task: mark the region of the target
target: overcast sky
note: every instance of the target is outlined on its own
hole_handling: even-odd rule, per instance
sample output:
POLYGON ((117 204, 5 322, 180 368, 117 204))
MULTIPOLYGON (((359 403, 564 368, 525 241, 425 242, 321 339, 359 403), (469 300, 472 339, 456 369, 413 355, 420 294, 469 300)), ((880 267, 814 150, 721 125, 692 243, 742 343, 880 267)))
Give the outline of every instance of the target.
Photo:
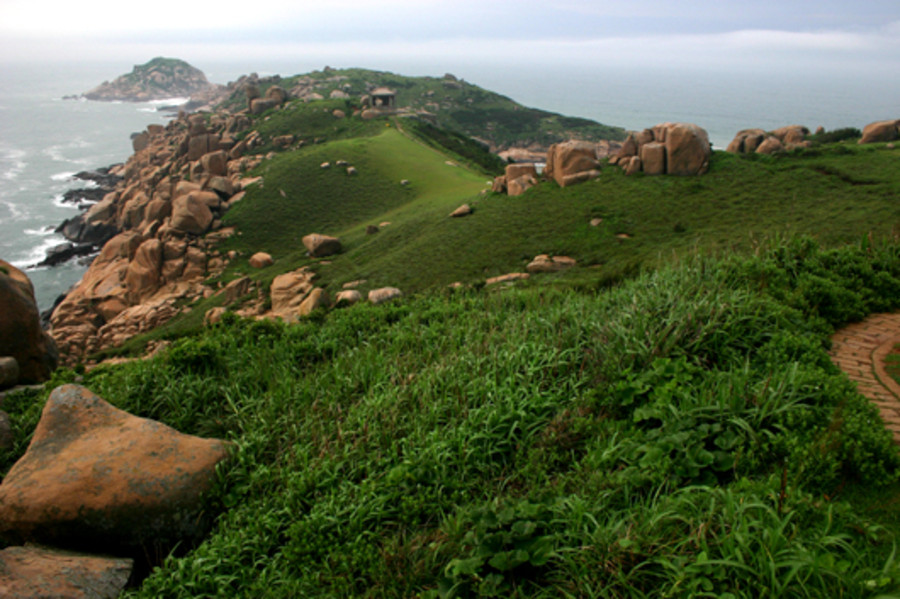
POLYGON ((434 71, 457 64, 492 63, 578 66, 586 62, 607 62, 625 66, 672 66, 748 69, 785 67, 884 70, 886 77, 896 78, 900 70, 900 0, 814 0, 695 0, 537 1, 329 0, 240 0, 191 0, 176 3, 128 2, 121 0, 52 1, 0 0, 0 61, 99 60, 137 64, 159 55, 180 57, 202 68, 212 63, 245 62, 251 66, 296 61, 323 66, 366 66, 390 70, 406 65, 435 65, 434 71))

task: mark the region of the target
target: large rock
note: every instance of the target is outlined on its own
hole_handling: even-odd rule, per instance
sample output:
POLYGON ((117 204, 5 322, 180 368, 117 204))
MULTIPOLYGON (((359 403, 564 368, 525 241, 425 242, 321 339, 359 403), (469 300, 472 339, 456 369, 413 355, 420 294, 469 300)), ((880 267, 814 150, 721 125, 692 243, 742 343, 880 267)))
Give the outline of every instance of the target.
POLYGON ((19 368, 18 382, 25 384, 39 383, 49 378, 51 371, 56 367, 58 360, 57 348, 52 338, 45 334, 41 328, 40 317, 31 282, 23 271, 0 259, 0 356, 9 356, 15 359, 19 368))
POLYGON ((761 129, 745 129, 738 132, 726 148, 726 152, 739 154, 744 153, 754 153, 767 136, 766 132, 761 129))
POLYGON ((305 267, 277 276, 273 281, 270 288, 271 307, 273 314, 285 316, 295 313, 307 295, 313 288, 312 281, 315 276, 314 272, 305 267))
POLYGON ((114 407, 87 389, 77 385, 64 385, 51 392, 26 453, 10 470, 0 486, 0 536, 11 542, 26 540, 77 548, 131 548, 195 537, 204 531, 201 495, 212 485, 216 465, 227 456, 228 443, 186 435, 160 423, 131 415, 114 407))
POLYGON ((649 175, 661 175, 666 173, 666 151, 665 144, 657 142, 649 142, 641 146, 640 151, 640 159, 644 174, 649 175))
POLYGON ((302 238, 302 242, 307 249, 311 257, 323 257, 339 253, 343 249, 339 238, 314 233, 306 235, 302 238))
POLYGON ((599 176, 600 165, 596 153, 596 144, 573 140, 551 145, 548 151, 547 162, 544 172, 547 177, 553 179, 562 187, 578 183, 599 176))
POLYGON ((145 241, 140 245, 132 260, 128 265, 125 278, 125 282, 129 298, 135 303, 150 295, 158 289, 161 283, 161 272, 163 261, 164 244, 158 239, 153 238, 145 241))
POLYGON ((665 137, 666 159, 666 173, 670 175, 688 176, 704 174, 708 171, 711 154, 711 149, 707 132, 697 125, 688 123, 672 123, 666 129, 665 137))
POLYGON ((370 290, 368 294, 368 301, 375 305, 383 303, 402 297, 402 293, 400 289, 393 287, 385 287, 381 288, 370 290))
POLYGON ((755 152, 761 154, 771 154, 785 151, 785 148, 781 141, 776 137, 772 135, 766 137, 764 141, 756 148, 755 152))
POLYGON ((270 254, 263 252, 258 252, 249 257, 249 263, 251 267, 259 269, 260 268, 264 268, 273 264, 274 264, 274 261, 270 254))
POLYGON ((178 197, 173 201, 171 219, 170 223, 172 228, 185 233, 200 235, 207 231, 213 220, 213 216, 210 209, 198 194, 203 192, 191 192, 186 195, 178 197))
POLYGON ((2 356, 0 359, 0 390, 10 387, 15 386, 19 378, 19 368, 17 360, 11 356, 2 356))
POLYGON ((864 127, 861 138, 858 143, 861 144, 892 141, 900 139, 900 119, 892 120, 874 122, 869 124, 864 127))
POLYGON ((533 261, 527 265, 526 270, 530 273, 550 273, 568 269, 576 265, 576 260, 567 256, 553 256, 552 259, 549 255, 543 254, 535 257, 533 261))
POLYGON ((104 557, 34 546, 8 547, 0 552, 0 597, 8 599, 61 598, 70 599, 116 599, 124 589, 132 572, 133 562, 130 558, 104 557))

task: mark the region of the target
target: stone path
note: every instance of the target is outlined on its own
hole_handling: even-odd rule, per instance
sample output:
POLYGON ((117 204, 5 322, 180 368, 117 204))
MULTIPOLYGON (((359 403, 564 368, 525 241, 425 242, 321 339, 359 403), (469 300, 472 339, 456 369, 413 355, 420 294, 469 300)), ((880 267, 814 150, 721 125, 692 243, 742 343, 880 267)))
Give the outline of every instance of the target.
POLYGON ((833 362, 848 374, 849 378, 857 383, 860 393, 869 398, 879 409, 887 429, 892 432, 895 443, 900 444, 900 386, 884 370, 884 360, 895 344, 900 343, 900 312, 891 314, 873 314, 861 322, 852 324, 836 332, 832 338, 833 346, 830 353, 833 362))

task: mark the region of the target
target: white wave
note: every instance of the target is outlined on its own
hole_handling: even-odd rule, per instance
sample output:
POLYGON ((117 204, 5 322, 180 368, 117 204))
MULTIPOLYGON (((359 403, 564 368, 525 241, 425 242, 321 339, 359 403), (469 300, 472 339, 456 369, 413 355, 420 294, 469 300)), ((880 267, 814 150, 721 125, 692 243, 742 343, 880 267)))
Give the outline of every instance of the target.
POLYGON ((176 97, 172 98, 158 100, 148 101, 147 104, 159 106, 172 105, 178 105, 186 103, 190 100, 190 97, 176 97))
POLYGON ((58 207, 79 210, 79 206, 80 202, 65 202, 63 194, 58 194, 53 197, 53 203, 58 207))
POLYGON ((26 151, 18 149, 10 149, 4 150, 0 157, 0 163, 4 163, 9 162, 9 166, 5 166, 1 176, 5 180, 14 180, 23 172, 27 164, 23 159, 27 155, 26 151))
POLYGON ((55 234, 54 228, 50 226, 47 226, 41 229, 23 229, 23 232, 28 235, 37 236, 46 236, 55 234))
POLYGON ((40 244, 39 244, 28 249, 22 258, 10 260, 10 263, 18 268, 24 268, 36 264, 45 258, 48 250, 64 242, 65 239, 57 235, 44 237, 40 244))
POLYGON ((14 203, 9 201, 1 200, 0 201, 4 205, 9 209, 10 213, 11 220, 20 220, 28 216, 21 208, 14 203))
POLYGON ((55 181, 68 181, 72 179, 75 173, 76 172, 70 171, 66 172, 63 172, 52 175, 50 178, 55 181))

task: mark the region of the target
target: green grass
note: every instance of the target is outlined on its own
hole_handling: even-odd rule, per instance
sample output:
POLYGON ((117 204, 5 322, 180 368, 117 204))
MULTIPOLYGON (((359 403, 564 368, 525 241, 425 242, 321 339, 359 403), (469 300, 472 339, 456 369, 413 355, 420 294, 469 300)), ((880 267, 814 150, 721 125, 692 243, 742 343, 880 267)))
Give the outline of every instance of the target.
POLYGON ((886 357, 885 364, 885 368, 888 374, 896 381, 900 384, 900 344, 898 344, 890 354, 886 357))
MULTIPOLYGON (((692 260, 646 273, 602 293, 554 286, 428 294, 383 306, 365 305, 316 315, 295 325, 229 318, 150 360, 87 372, 84 383, 123 409, 168 423, 183 432, 227 438, 238 444, 233 460, 222 468, 208 508, 219 516, 210 536, 197 547, 181 547, 129 596, 528 597, 791 596, 872 597, 900 592, 900 572, 892 551, 900 529, 891 496, 897 492, 899 456, 876 412, 825 353, 832 327, 869 311, 900 308, 900 244, 878 242, 827 250, 807 239, 776 246, 754 255, 692 260)), ((25 448, 47 392, 17 396, 4 407, 16 422, 17 446, 0 457, 3 472, 25 448)), ((74 373, 64 370, 52 384, 72 380, 74 373)))

